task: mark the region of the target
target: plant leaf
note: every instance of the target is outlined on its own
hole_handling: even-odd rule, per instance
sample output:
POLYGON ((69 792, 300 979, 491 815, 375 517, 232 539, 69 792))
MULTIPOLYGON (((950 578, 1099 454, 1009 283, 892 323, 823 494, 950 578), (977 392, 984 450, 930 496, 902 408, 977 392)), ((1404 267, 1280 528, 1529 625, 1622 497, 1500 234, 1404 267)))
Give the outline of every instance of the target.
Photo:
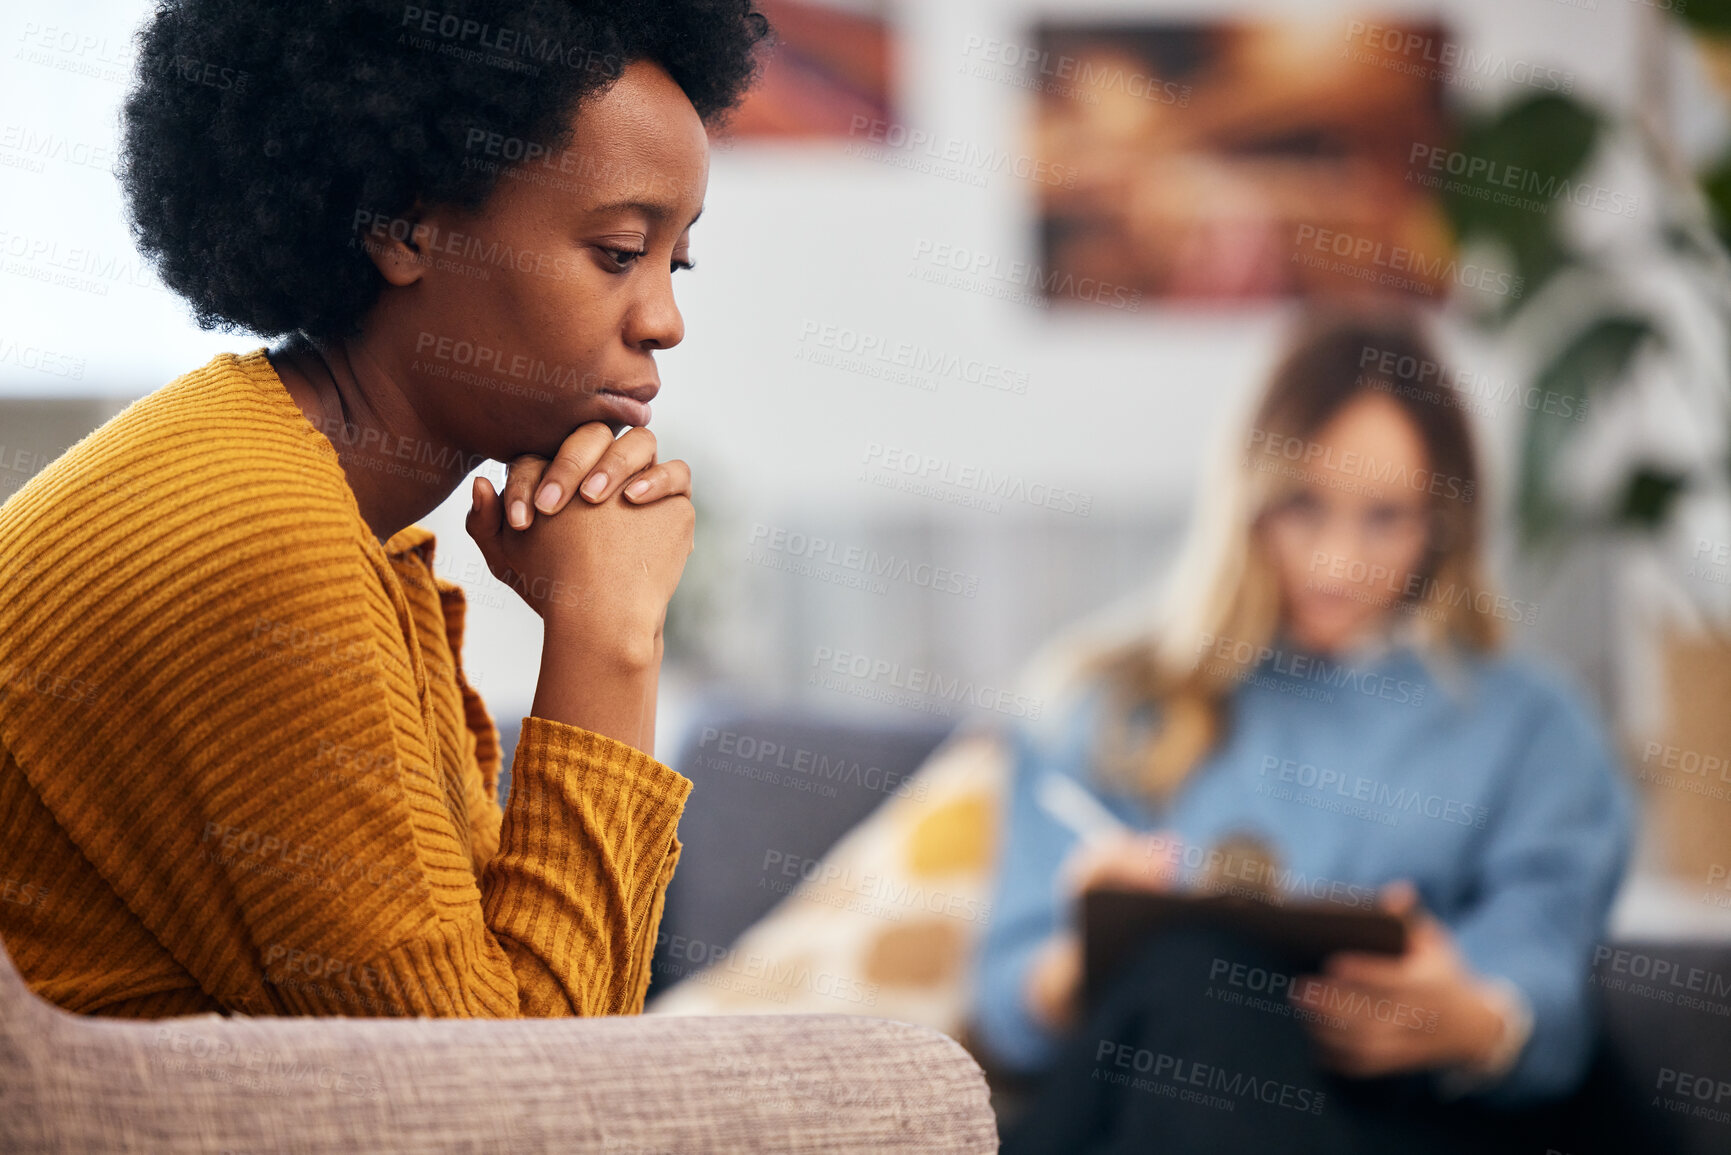
POLYGON ((1624 493, 1614 516, 1617 522, 1652 532, 1662 527, 1675 502, 1688 485, 1689 474, 1659 466, 1644 464, 1635 469, 1628 478, 1624 493))
POLYGON ((1523 543, 1535 547, 1559 533, 1568 521, 1568 506, 1556 491, 1555 474, 1560 456, 1581 425, 1571 417, 1557 415, 1566 409, 1570 413, 1623 380, 1636 354, 1648 342, 1663 339, 1648 319, 1635 315, 1610 315, 1597 319, 1570 339, 1535 377, 1527 406, 1529 414, 1524 432, 1516 499, 1516 517, 1523 543))
POLYGON ((1731 0, 1689 0, 1686 6, 1679 1, 1672 9, 1673 13, 1695 28, 1708 33, 1731 33, 1731 0))
POLYGON ((1463 120, 1459 148, 1449 154, 1443 168, 1439 196, 1459 242, 1490 241, 1513 262, 1507 272, 1522 279, 1523 293, 1500 303, 1495 320, 1507 321, 1555 275, 1575 259, 1560 231, 1561 206, 1557 202, 1572 190, 1574 180, 1596 150, 1605 122, 1590 106, 1563 95, 1547 93, 1512 102, 1491 115, 1463 120))

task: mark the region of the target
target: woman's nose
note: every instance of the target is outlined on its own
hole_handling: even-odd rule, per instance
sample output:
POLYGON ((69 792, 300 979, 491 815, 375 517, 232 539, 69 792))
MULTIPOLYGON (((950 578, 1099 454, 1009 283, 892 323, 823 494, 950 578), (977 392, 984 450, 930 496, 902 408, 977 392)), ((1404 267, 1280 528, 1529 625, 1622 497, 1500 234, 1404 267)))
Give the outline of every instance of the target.
POLYGON ((658 279, 632 311, 628 319, 627 341, 634 346, 646 349, 667 349, 678 345, 683 339, 685 330, 682 315, 675 301, 670 274, 658 279))

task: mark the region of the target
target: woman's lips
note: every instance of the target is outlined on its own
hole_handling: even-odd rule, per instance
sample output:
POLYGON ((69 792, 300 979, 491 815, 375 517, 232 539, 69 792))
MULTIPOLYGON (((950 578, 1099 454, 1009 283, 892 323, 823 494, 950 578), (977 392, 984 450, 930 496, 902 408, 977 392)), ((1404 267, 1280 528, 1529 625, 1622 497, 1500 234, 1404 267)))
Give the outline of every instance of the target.
POLYGON ((628 426, 643 427, 649 424, 651 417, 651 408, 646 399, 642 400, 614 391, 602 390, 595 395, 598 402, 612 414, 617 420, 628 426))

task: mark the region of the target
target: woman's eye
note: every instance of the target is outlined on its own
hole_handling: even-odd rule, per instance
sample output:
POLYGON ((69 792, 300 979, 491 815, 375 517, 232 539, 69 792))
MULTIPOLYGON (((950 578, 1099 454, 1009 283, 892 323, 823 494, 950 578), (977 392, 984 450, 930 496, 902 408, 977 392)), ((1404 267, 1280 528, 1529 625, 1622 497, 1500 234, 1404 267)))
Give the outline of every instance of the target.
MULTIPOLYGON (((629 270, 638 259, 647 255, 647 249, 630 250, 605 247, 600 250, 607 255, 615 272, 623 272, 629 270)), ((695 269, 695 263, 686 258, 676 257, 671 260, 670 267, 672 271, 695 269)))
POLYGON ((1402 508, 1389 506, 1377 506, 1372 508, 1367 512, 1365 520, 1368 524, 1377 529, 1389 529, 1395 527, 1403 521, 1406 512, 1402 508))
POLYGON ((1386 506, 1374 506, 1366 513, 1366 522, 1374 529, 1385 532, 1405 529, 1410 525, 1415 525, 1423 520, 1423 510, 1399 505, 1386 506))

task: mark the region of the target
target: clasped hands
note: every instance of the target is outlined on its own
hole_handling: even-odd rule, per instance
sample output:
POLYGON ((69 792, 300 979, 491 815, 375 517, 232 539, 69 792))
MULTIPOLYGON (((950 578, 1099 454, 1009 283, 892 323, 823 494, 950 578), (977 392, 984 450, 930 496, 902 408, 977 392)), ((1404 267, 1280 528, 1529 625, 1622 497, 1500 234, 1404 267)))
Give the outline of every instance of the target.
POLYGON ((512 587, 542 618, 547 632, 636 664, 658 655, 666 608, 692 549, 696 514, 690 500, 691 476, 685 461, 658 461, 655 435, 645 428, 632 427, 616 438, 608 425, 593 421, 570 433, 552 459, 529 455, 510 461, 501 493, 484 477, 475 477, 466 527, 494 576, 512 587))

